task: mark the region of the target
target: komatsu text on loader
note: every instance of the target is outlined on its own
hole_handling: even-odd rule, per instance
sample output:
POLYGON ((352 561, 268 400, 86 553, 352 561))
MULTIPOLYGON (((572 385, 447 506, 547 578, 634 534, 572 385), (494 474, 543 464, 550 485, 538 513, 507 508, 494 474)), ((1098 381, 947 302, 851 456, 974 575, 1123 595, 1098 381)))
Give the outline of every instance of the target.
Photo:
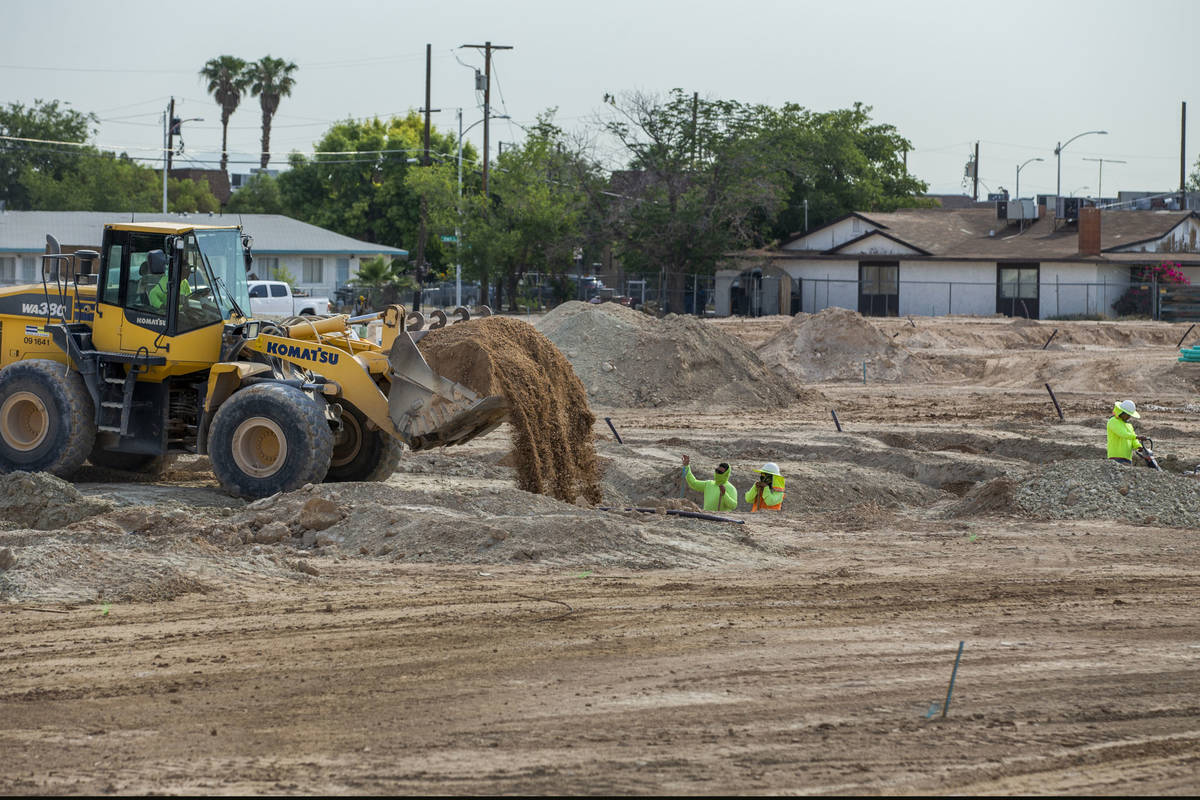
MULTIPOLYGON (((63 254, 50 236, 41 284, 0 289, 0 471, 45 471, 67 478, 87 460, 98 466, 131 470, 152 470, 168 452, 208 454, 216 477, 228 492, 247 497, 261 497, 323 481, 382 480, 395 471, 402 443, 415 450, 461 443, 495 428, 508 417, 501 397, 483 397, 434 373, 415 346, 424 321, 394 305, 381 312, 381 344, 359 339, 346 315, 273 321, 250 319, 247 286, 251 242, 239 227, 160 223, 107 224, 100 249, 63 254)), ((441 311, 434 327, 447 321, 441 311)))

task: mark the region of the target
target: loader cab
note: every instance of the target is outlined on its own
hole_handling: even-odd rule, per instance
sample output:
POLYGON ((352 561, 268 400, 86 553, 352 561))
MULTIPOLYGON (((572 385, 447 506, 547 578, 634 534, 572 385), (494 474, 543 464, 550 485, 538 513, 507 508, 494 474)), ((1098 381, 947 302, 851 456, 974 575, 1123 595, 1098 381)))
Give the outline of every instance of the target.
POLYGON ((203 362, 216 360, 223 323, 249 307, 240 229, 234 228, 192 227, 160 223, 108 225, 104 232, 98 293, 99 316, 94 325, 95 344, 102 350, 136 352, 143 348, 151 354, 168 354, 171 361, 203 362))

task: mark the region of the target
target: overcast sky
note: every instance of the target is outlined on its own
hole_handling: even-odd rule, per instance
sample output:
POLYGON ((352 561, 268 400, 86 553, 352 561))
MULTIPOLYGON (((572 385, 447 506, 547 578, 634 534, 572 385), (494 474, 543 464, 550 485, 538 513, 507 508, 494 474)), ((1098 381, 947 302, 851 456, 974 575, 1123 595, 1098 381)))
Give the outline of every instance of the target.
MULTIPOLYGON (((482 97, 474 92, 472 68, 483 66, 482 52, 458 46, 486 42, 514 47, 493 55, 493 111, 528 125, 540 111, 556 106, 559 123, 570 131, 611 113, 602 96, 635 90, 662 93, 676 87, 708 97, 827 110, 862 102, 914 144, 908 168, 935 192, 962 192, 964 164, 979 140, 981 189, 1014 188, 1015 168, 1029 158, 1044 157, 1021 171, 1021 193, 1055 192, 1055 144, 1087 130, 1108 130, 1108 135, 1086 135, 1062 151, 1062 194, 1097 194, 1100 164, 1083 158, 1128 162, 1103 164, 1103 192, 1112 197, 1118 189, 1169 191, 1178 187, 1181 101, 1192 111, 1186 155, 1189 175, 1200 151, 1200 2, 1189 0, 942 2, 938 0, 826 2, 754 0, 608 0, 592 4, 559 0, 262 1, 0 0, 0 104, 56 98, 101 117, 97 145, 152 157, 162 144, 161 114, 173 94, 178 116, 206 120, 184 124, 185 155, 176 164, 212 159, 220 144, 219 109, 196 74, 208 58, 229 53, 251 61, 267 54, 298 63, 294 93, 282 101, 272 132, 271 152, 309 151, 333 121, 404 113, 424 105, 425 44, 432 43, 434 125, 455 132, 455 107, 462 107, 466 127, 482 118, 482 97)), ((230 152, 233 172, 256 166, 261 122, 257 99, 247 97, 230 122, 230 152)), ((520 140, 521 127, 500 119, 493 123, 492 143, 520 140)), ((480 145, 481 125, 466 136, 480 145)))

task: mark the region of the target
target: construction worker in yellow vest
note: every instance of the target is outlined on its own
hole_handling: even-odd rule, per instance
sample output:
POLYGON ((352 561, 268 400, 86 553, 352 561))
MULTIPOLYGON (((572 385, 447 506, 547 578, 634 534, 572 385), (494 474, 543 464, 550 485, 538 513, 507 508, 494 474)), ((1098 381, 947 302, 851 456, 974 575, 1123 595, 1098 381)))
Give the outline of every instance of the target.
POLYGON ((1132 424, 1127 421, 1131 418, 1136 419, 1140 418, 1134 402, 1130 400, 1116 402, 1107 424, 1107 457, 1120 463, 1131 464, 1133 451, 1141 448, 1141 444, 1137 437, 1132 424))
POLYGON ((780 473, 778 466, 773 462, 768 462, 755 472, 759 473, 759 480, 745 493, 745 501, 751 504, 751 512, 763 509, 770 510, 780 510, 785 494, 785 479, 780 473))
POLYGON ((683 455, 684 476, 688 486, 694 490, 703 492, 704 498, 703 509, 707 511, 729 511, 737 509, 738 499, 738 493, 736 488, 729 482, 730 468, 727 463, 720 463, 715 470, 713 480, 700 481, 694 477, 690 468, 690 459, 688 455, 683 455))

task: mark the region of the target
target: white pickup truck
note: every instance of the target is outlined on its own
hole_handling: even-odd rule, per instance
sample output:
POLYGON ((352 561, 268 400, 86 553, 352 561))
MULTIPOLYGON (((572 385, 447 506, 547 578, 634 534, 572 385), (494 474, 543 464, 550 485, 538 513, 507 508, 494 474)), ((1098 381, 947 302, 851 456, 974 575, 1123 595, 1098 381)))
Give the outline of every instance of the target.
POLYGON ((279 281, 251 280, 248 284, 251 307, 250 312, 254 317, 279 318, 303 315, 324 315, 332 312, 332 305, 329 298, 294 294, 287 283, 279 281))

